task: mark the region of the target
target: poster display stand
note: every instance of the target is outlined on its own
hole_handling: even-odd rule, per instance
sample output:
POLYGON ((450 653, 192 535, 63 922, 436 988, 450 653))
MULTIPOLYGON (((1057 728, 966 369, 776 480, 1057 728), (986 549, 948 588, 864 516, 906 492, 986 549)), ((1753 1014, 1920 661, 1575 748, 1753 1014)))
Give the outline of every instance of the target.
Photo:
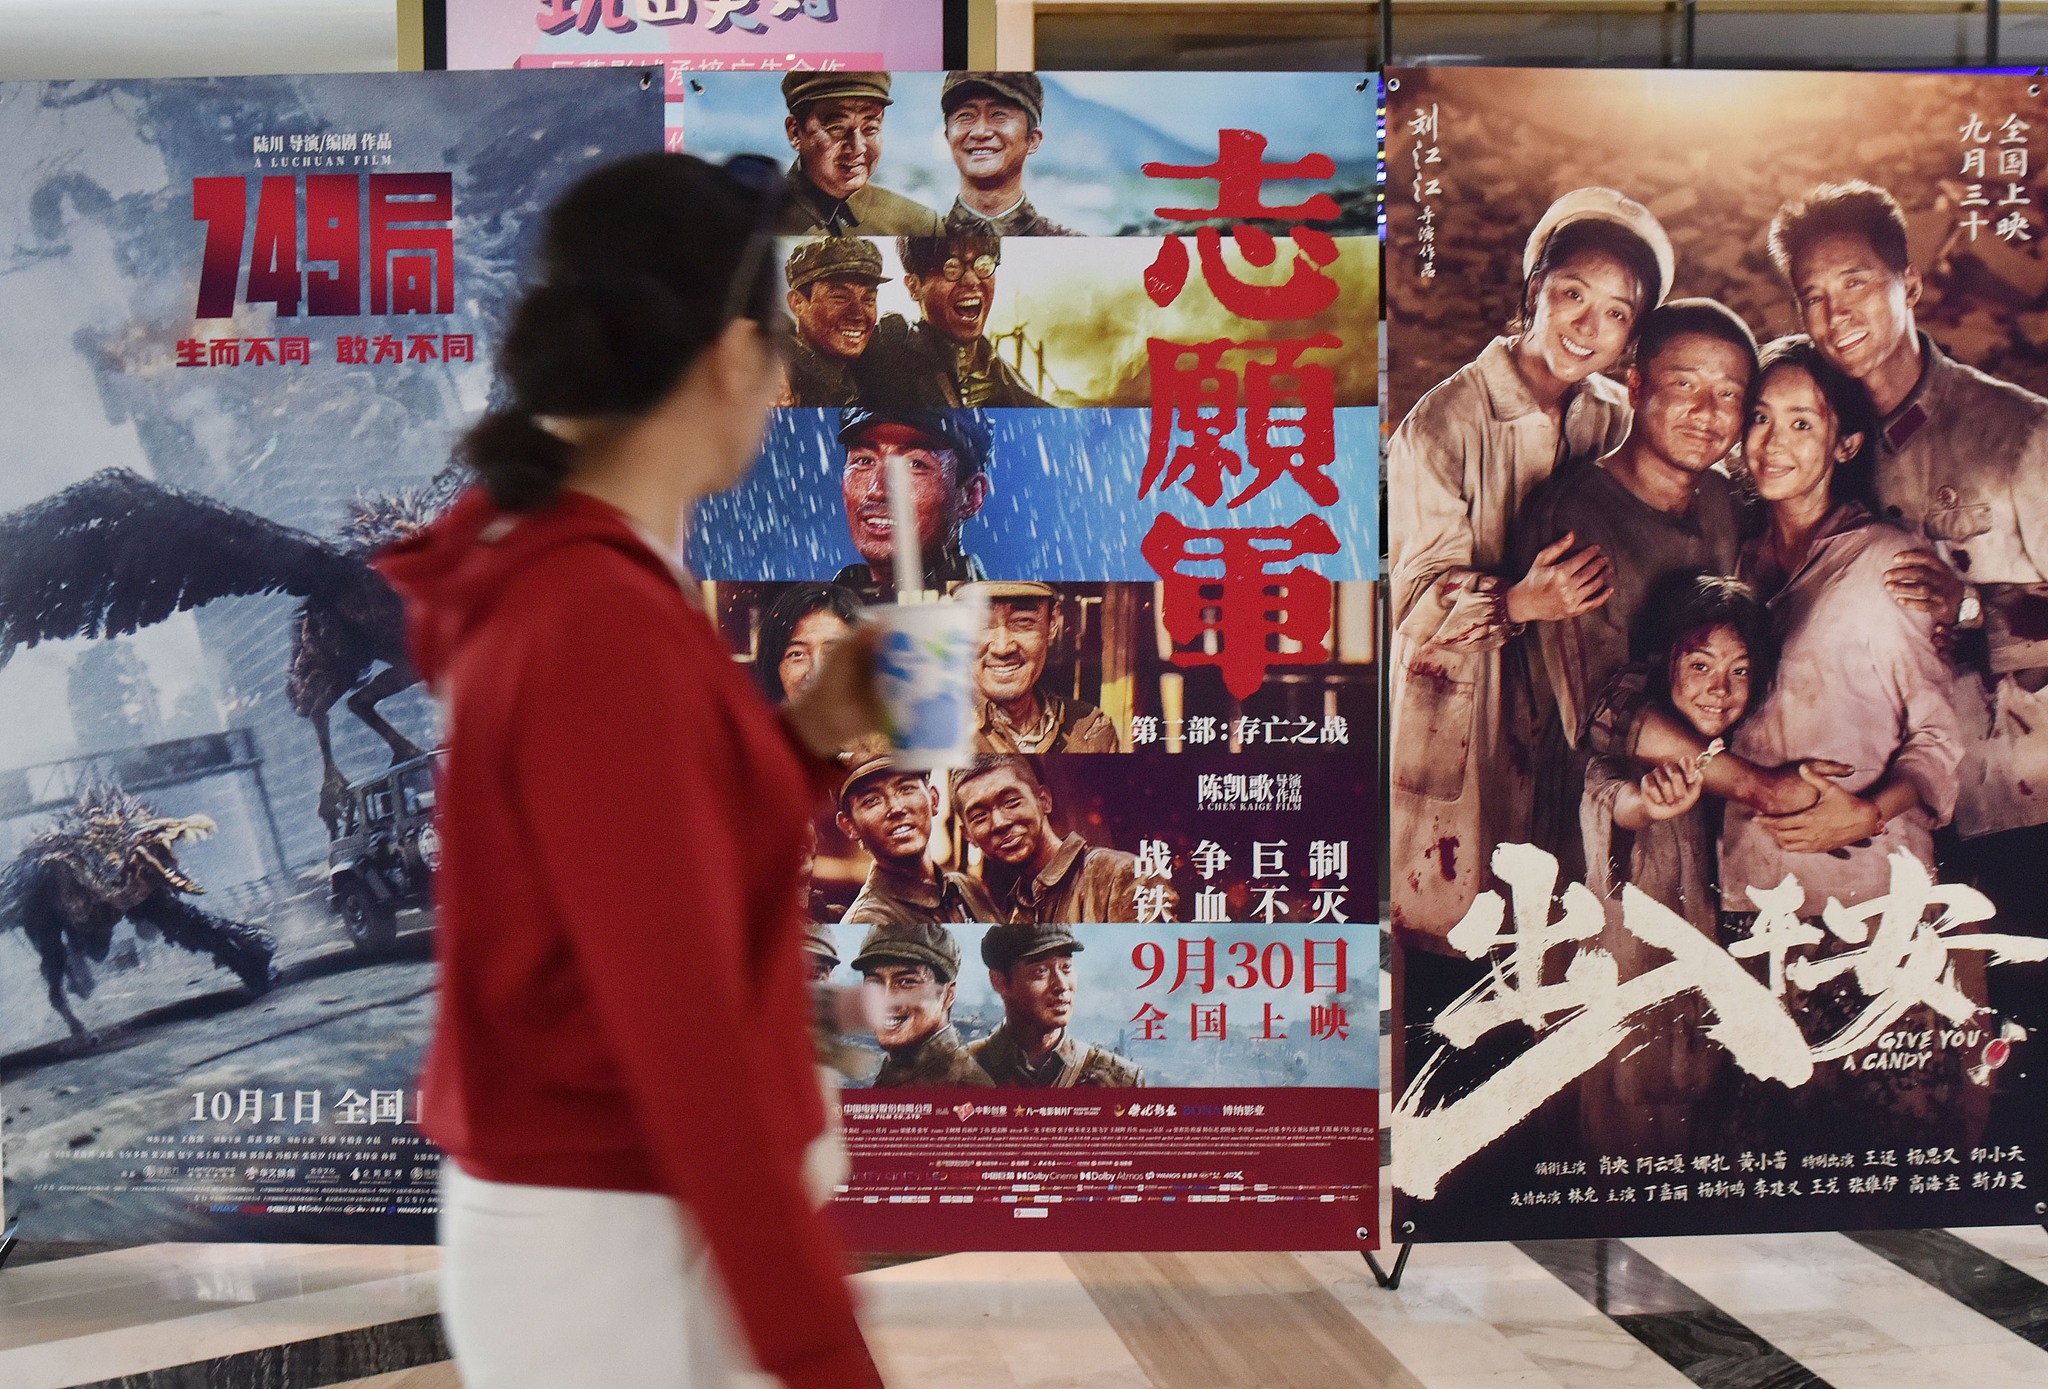
POLYGON ((0 731, 0 1261, 31 1239, 430 1240, 435 1166, 411 1081, 432 1022, 437 716, 396 642, 397 603, 364 559, 436 518, 467 482, 453 446, 493 397, 492 358, 546 204, 587 167, 642 149, 773 157, 789 174, 773 255, 787 284, 787 375, 756 469, 700 510, 680 555, 733 658, 781 702, 869 606, 955 596, 987 617, 972 643, 971 748, 928 769, 849 747, 799 895, 813 976, 885 1002, 871 1030, 818 1038, 840 1081, 851 1172, 833 1206, 850 1244, 867 1249, 1359 1249, 1379 1288, 1398 1290, 1416 1243, 2041 1223, 2048 1214, 2048 914, 2048 237, 2044 79, 2028 75, 1388 68, 1383 138, 1358 73, 940 72, 938 6, 672 6, 557 0, 508 18, 448 0, 448 73, 0 85, 29 265, 1 419, 27 460, 0 489, 0 701, 35 713, 0 731), (1379 1250, 1378 878, 1384 852, 1394 973, 1391 1263, 1379 1250))
POLYGON ((436 710, 406 663, 397 602, 363 557, 434 518, 463 484, 454 443, 490 396, 497 345, 547 204, 590 167, 660 145, 661 95, 635 70, 5 84, 0 90, 12 182, 8 238, 24 258, 9 298, 24 335, 8 355, 0 420, 18 445, 0 495, 0 934, 0 1105, 7 1214, 35 1241, 264 1240, 431 1241, 435 1158, 419 1130, 415 1075, 431 1021, 436 710))
POLYGON ((896 591, 882 467, 905 450, 950 480, 920 525, 925 588, 985 597, 990 628, 976 666, 976 760, 926 778, 857 762, 819 831, 812 900, 821 977, 876 986, 913 974, 932 996, 875 1036, 839 1038, 851 1064, 842 1105, 855 1171, 836 1206, 851 1243, 866 1249, 1368 1247, 1375 1237, 1376 1040, 1357 1026, 1374 986, 1377 940, 1353 915, 1376 885, 1361 846, 1377 838, 1366 728, 1377 718, 1371 611, 1377 528, 1371 108, 1352 75, 1027 73, 726 74, 692 79, 684 148, 713 160, 789 143, 798 152, 781 246, 795 316, 789 391, 755 473, 701 510, 688 552, 732 641, 780 698, 804 669, 804 633, 896 591), (810 128, 853 119, 881 154, 849 179, 810 128), (1063 975, 1044 1011, 1021 986, 1033 963, 1063 975), (892 830, 887 805, 911 799, 910 823, 892 830))
POLYGON ((2048 423, 2035 337, 2044 289, 2036 145, 2047 120, 2039 79, 2007 76, 1413 69, 1388 72, 1389 519, 1392 919, 1402 980, 1392 1152, 1396 1226, 1420 1241, 2036 1223, 2042 1213, 2041 1034, 2048 933, 2030 880, 2039 852, 2033 627, 2048 551, 2026 540, 2048 517, 2037 488, 2048 423))

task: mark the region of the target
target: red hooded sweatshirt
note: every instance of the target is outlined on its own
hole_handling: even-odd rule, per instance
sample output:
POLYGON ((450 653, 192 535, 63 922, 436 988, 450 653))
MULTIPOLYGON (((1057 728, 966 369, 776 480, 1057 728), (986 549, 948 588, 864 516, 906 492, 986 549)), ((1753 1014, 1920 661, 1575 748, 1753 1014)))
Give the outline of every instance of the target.
POLYGON ((760 1366, 795 1389, 881 1385, 855 1322, 838 1244, 802 1188, 802 1154, 825 1124, 813 1059, 796 890, 806 822, 834 767, 808 754, 731 658, 716 630, 621 512, 580 492, 516 518, 473 490, 425 534, 379 559, 377 568, 407 600, 411 655, 448 710, 449 745, 436 812, 445 855, 437 879, 440 1008, 423 1080, 426 1132, 471 1175, 507 1183, 665 1193, 687 1206, 701 1226, 760 1366))

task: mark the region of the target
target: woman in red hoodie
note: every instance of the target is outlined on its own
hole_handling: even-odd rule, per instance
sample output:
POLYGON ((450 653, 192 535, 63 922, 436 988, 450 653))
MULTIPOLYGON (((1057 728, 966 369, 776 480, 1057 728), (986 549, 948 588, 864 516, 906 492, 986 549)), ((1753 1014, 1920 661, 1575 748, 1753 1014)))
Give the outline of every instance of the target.
POLYGON ((876 710, 862 641, 845 642, 795 703, 775 712, 732 660, 673 559, 693 503, 738 482, 757 453, 780 378, 772 246, 774 180, 653 153, 587 175, 549 213, 539 283, 520 304, 500 353, 508 401, 467 436, 466 455, 482 482, 416 542, 388 554, 380 568, 407 599, 413 655, 447 709, 449 740, 438 811, 445 858, 438 879, 440 1012, 424 1075, 426 1130, 448 1155, 442 1183, 443 1317, 467 1389, 681 1389, 723 1384, 748 1358, 792 1389, 866 1389, 881 1383, 854 1320, 839 1249, 817 1210, 835 1177, 819 1159, 826 1119, 813 1066, 795 881, 811 809, 834 769, 830 752, 874 727, 876 710))

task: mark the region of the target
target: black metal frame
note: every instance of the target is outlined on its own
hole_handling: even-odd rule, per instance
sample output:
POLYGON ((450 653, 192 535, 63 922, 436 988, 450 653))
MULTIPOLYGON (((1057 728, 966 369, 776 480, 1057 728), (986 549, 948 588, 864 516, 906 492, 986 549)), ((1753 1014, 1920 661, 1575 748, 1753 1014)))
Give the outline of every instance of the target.
POLYGON ((446 0, 422 0, 422 41, 423 69, 431 71, 447 70, 447 19, 446 0))
POLYGON ((1370 1268, 1379 1287, 1390 1291, 1399 1289, 1405 1268, 1414 1247, 1413 1242, 1404 1242, 1400 1246, 1391 1271, 1383 1270, 1371 1251, 1362 1251, 1363 1257, 1370 1268))
POLYGON ((966 70, 969 65, 969 16, 970 0, 943 0, 943 34, 942 61, 947 70, 966 70))

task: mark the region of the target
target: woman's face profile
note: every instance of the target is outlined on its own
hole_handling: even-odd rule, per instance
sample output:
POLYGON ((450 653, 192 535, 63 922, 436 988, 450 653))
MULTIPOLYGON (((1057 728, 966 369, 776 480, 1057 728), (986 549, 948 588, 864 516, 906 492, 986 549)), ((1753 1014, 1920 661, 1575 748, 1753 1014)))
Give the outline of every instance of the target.
POLYGON ((1678 713, 1703 736, 1710 738, 1722 735, 1745 715, 1750 697, 1750 655, 1746 644, 1734 627, 1722 623, 1687 637, 1673 655, 1670 683, 1671 702, 1678 713))
POLYGON ((751 472, 761 452, 771 411, 782 390, 783 376, 769 326, 738 319, 707 354, 706 364, 714 369, 714 387, 710 422, 696 414, 683 423, 692 436, 703 437, 709 424, 721 441, 719 475, 709 480, 708 492, 722 492, 740 484, 751 472))
POLYGON ((1553 377, 1572 385, 1594 374, 1614 370, 1628 348, 1640 310, 1641 289, 1632 273, 1616 257, 1600 251, 1587 251, 1548 271, 1537 286, 1527 335, 1530 345, 1553 377))

